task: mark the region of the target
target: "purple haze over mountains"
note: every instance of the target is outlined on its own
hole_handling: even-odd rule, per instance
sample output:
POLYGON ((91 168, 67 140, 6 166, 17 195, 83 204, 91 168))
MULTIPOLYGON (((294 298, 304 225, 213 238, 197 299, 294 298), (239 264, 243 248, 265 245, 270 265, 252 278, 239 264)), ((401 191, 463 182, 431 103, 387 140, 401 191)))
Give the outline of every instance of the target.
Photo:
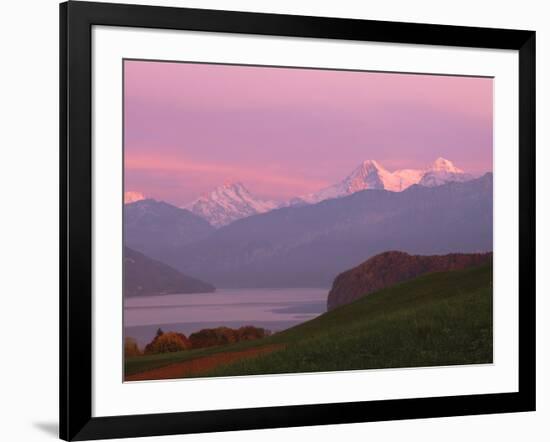
MULTIPOLYGON (((140 238, 131 230, 142 225, 127 217, 126 230, 126 245, 194 277, 213 284, 218 288, 293 287, 329 287, 336 275, 359 264, 375 254, 390 250, 398 250, 416 254, 442 254, 454 252, 483 252, 492 250, 492 172, 480 178, 464 182, 453 182, 434 187, 414 185, 401 192, 374 189, 357 192, 349 196, 326 200, 316 204, 282 208, 244 218, 213 231, 201 239, 158 249, 155 241, 143 241, 158 234, 158 230, 141 229, 141 247, 127 238, 140 238)), ((126 205, 126 213, 141 202, 126 205)), ((175 225, 171 222, 162 221, 162 225, 175 225)))

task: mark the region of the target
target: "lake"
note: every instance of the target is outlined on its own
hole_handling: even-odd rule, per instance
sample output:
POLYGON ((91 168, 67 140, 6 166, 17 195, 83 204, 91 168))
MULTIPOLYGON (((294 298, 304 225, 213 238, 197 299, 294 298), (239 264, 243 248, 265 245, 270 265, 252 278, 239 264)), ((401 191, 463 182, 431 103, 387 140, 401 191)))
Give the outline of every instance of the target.
POLYGON ((176 331, 188 335, 201 329, 223 326, 235 328, 245 325, 251 325, 268 329, 273 332, 280 331, 316 317, 326 311, 326 302, 329 288, 286 288, 284 289, 219 289, 213 293, 191 294, 179 294, 129 298, 125 300, 124 317, 125 331, 126 335, 135 338, 141 346, 151 341, 159 327, 166 331, 176 331))

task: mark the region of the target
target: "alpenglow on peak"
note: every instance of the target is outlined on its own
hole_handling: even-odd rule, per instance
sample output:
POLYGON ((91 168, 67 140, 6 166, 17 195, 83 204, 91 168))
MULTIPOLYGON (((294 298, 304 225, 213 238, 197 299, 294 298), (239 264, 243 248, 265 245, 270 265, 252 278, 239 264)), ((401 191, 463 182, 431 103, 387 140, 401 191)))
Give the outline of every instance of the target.
POLYGON ((437 171, 445 171, 453 173, 463 173, 465 172, 461 169, 457 168, 451 161, 441 157, 439 157, 434 161, 429 169, 437 171))
POLYGON ((402 191, 415 184, 431 187, 454 181, 462 182, 475 178, 470 174, 466 173, 454 165, 450 160, 440 157, 424 169, 401 169, 390 172, 375 160, 365 160, 357 167, 342 181, 314 193, 303 196, 299 199, 308 203, 317 203, 323 200, 347 196, 359 191, 371 189, 381 189, 396 192, 402 191))
POLYGON ((212 225, 216 227, 221 227, 234 221, 245 217, 269 211, 278 205, 272 201, 267 201, 254 197, 241 182, 226 181, 225 183, 206 194, 201 196, 187 207, 189 210, 205 219, 212 225))

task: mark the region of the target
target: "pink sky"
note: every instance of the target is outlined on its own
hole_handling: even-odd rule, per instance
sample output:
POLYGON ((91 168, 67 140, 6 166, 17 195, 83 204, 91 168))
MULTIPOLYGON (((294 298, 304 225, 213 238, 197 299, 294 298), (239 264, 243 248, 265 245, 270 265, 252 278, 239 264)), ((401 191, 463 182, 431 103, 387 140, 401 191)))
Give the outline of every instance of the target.
POLYGON ((482 78, 217 65, 135 61, 125 61, 125 190, 137 192, 178 205, 185 205, 200 195, 227 181, 242 181, 256 196, 281 200, 315 191, 342 179, 364 160, 374 159, 390 170, 401 168, 424 168, 439 156, 447 158, 466 171, 477 173, 492 171, 493 80, 482 78))

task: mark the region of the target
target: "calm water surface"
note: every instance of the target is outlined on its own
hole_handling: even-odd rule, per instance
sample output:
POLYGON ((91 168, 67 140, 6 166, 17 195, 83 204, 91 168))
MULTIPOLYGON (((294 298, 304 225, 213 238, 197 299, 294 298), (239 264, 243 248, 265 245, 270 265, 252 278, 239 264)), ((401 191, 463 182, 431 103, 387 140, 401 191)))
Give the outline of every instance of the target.
POLYGON ((140 344, 148 343, 159 326, 166 331, 176 331, 189 334, 202 328, 222 326, 237 327, 244 325, 252 325, 278 331, 290 327, 318 316, 326 311, 326 301, 329 289, 319 288, 290 288, 286 289, 218 289, 215 293, 197 294, 180 294, 130 298, 125 300, 124 319, 126 335, 136 338, 140 344))

